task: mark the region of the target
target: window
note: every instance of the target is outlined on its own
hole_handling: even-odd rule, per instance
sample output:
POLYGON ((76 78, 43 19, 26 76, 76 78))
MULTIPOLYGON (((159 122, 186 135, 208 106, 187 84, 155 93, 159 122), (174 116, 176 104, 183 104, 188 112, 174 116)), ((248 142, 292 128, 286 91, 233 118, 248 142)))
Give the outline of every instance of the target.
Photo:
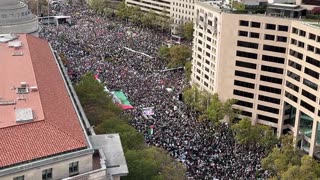
POLYGON ((249 48, 258 49, 258 44, 256 43, 247 42, 241 41, 237 41, 237 46, 249 48))
POLYGON ((233 93, 235 95, 236 95, 248 98, 253 99, 254 95, 253 93, 246 92, 238 90, 234 90, 233 93))
POLYGON ((258 22, 251 22, 251 27, 257 28, 261 28, 260 27, 261 24, 258 22))
POLYGON ((284 58, 277 57, 265 55, 262 55, 262 60, 265 61, 276 63, 283 64, 285 60, 284 58))
POLYGON ((262 65, 261 68, 262 71, 265 71, 274 73, 283 74, 283 69, 282 68, 278 68, 264 65, 262 65))
POLYGON ((236 66, 248 68, 252 69, 256 69, 256 64, 246 62, 240 61, 237 60, 236 62, 236 66))
POLYGON ((297 92, 299 91, 299 87, 295 85, 288 81, 286 81, 286 86, 293 90, 297 92))
POLYGON ((317 91, 318 87, 318 85, 306 79, 303 79, 303 84, 317 91))
POLYGON ((24 175, 21 176, 15 177, 14 176, 13 180, 24 180, 24 175))
POLYGON ((234 85, 248 88, 253 89, 254 89, 255 85, 252 83, 245 82, 237 80, 235 80, 234 83, 234 85))
POLYGON ((308 62, 308 63, 320 68, 320 61, 317 60, 308 56, 306 56, 306 62, 308 62))
POLYGON ((301 99, 300 105, 309 110, 310 112, 314 113, 315 109, 312 105, 309 104, 302 100, 301 99))
POLYGON ((281 53, 285 53, 286 52, 286 48, 275 46, 268 45, 264 45, 263 48, 263 50, 275 52, 281 53))
POLYGON ((271 87, 262 85, 260 85, 259 88, 259 90, 272 93, 277 94, 281 94, 281 89, 271 87))
POLYGON ((79 173, 79 162, 77 161, 78 162, 73 162, 69 164, 69 175, 71 176, 80 174, 79 173))
POLYGON ((308 45, 307 48, 308 51, 314 52, 314 48, 315 50, 314 46, 310 45, 308 45))
POLYGON ((277 78, 273 77, 272 77, 261 75, 260 78, 261 81, 264 81, 277 84, 282 84, 282 79, 277 78))
POLYGON ((277 41, 280 42, 287 42, 287 37, 281 36, 277 36, 277 41))
POLYGON ((292 38, 291 39, 291 44, 297 45, 297 40, 292 38))
POLYGON ((287 76, 299 82, 300 80, 300 76, 288 70, 287 72, 287 76))
POLYGON ((304 72, 309 75, 317 79, 319 79, 319 73, 312 70, 306 67, 305 66, 305 71, 304 72))
POLYGON ((255 79, 255 74, 241 71, 236 70, 235 72, 235 76, 244 77, 246 78, 255 79))
POLYGON ((266 24, 266 29, 273 30, 277 29, 276 28, 276 25, 274 24, 266 24))
POLYGON ((240 114, 244 116, 251 117, 252 117, 252 113, 247 111, 241 110, 240 114))
POLYGON ((240 100, 236 100, 235 104, 241 106, 252 108, 253 107, 253 103, 248 102, 240 100))
POLYGON ((288 63, 288 65, 300 71, 301 71, 301 67, 303 67, 301 65, 293 61, 289 60, 288 63))
POLYGON ((46 169, 42 171, 42 180, 51 180, 52 178, 52 168, 48 168, 50 169, 46 169))
POLYGON ((251 32, 250 35, 251 38, 259 38, 259 33, 251 32))
POLYGON ((298 34, 298 29, 293 27, 292 29, 292 33, 297 34, 298 34))
POLYGON ((298 41, 298 47, 304 48, 304 43, 300 41, 298 41))
POLYGON ((306 36, 306 32, 302 30, 299 30, 299 36, 301 36, 305 37, 306 36))
POLYGON ((272 42, 275 38, 275 36, 274 35, 266 34, 265 35, 265 40, 272 40, 272 42))
POLYGON ((241 36, 247 37, 248 36, 248 32, 246 31, 240 31, 239 30, 238 35, 241 36))
POLYGON ((280 99, 275 98, 267 96, 259 95, 258 99, 262 101, 268 102, 276 104, 280 104, 280 99))
POLYGON ((295 102, 297 102, 298 98, 297 100, 297 97, 286 91, 285 93, 285 97, 286 97, 291 100, 295 102))
POLYGON ((257 59, 257 54, 253 53, 246 52, 242 51, 237 51, 236 54, 237 56, 242 57, 254 59, 257 59))
POLYGON ((304 90, 302 90, 302 95, 315 102, 316 102, 316 96, 304 90))
POLYGON ((311 33, 309 33, 309 39, 314 40, 316 40, 316 35, 311 33))
POLYGON ((240 20, 240 26, 249 26, 249 22, 248 21, 240 20))
POLYGON ((275 114, 279 114, 279 109, 274 108, 262 105, 258 105, 258 108, 256 109, 263 111, 269 112, 275 114))
POLYGON ((278 31, 281 31, 288 32, 288 26, 278 25, 278 31))
POLYGON ((278 119, 271 117, 266 116, 258 114, 258 119, 270 122, 277 123, 278 123, 278 119))
POLYGON ((290 48, 289 54, 292 56, 297 58, 301 60, 303 59, 303 54, 302 54, 291 49, 290 48))

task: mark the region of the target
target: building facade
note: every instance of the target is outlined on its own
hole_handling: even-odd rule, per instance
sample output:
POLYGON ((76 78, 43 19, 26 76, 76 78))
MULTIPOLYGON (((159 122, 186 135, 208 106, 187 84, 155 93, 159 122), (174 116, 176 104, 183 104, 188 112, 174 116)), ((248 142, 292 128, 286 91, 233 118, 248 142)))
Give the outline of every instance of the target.
POLYGON ((169 17, 170 15, 171 1, 169 0, 132 0, 127 0, 125 1, 126 5, 130 6, 134 6, 138 7, 143 11, 147 12, 152 11, 159 15, 165 15, 169 17))
POLYGON ((0 0, 0 34, 13 33, 26 33, 33 34, 37 35, 38 29, 39 31, 38 18, 34 15, 33 15, 26 4, 17 0, 0 0))
POLYGON ((218 93, 222 101, 232 98, 237 100, 235 107, 241 110, 241 117, 247 117, 251 119, 253 124, 259 123, 273 127, 277 135, 288 133, 294 134, 297 139, 297 145, 312 155, 318 156, 319 148, 316 143, 320 142, 318 121, 320 121, 319 100, 319 86, 320 48, 320 29, 317 24, 304 22, 294 19, 275 17, 270 15, 240 14, 233 13, 232 11, 224 10, 206 2, 196 2, 195 10, 200 12, 200 18, 208 25, 200 26, 195 21, 193 65, 191 78, 192 83, 211 93, 218 93), (208 34, 210 21, 207 17, 209 13, 217 15, 217 35, 208 34), (216 51, 204 49, 211 46, 203 45, 202 41, 206 42, 203 37, 216 40, 216 51), (215 56, 216 60, 206 61, 206 59, 215 56), (209 63, 215 62, 215 66, 210 66, 209 63), (216 74, 210 77, 211 71, 216 74))
POLYGON ((187 22, 193 22, 194 16, 195 16, 194 11, 194 6, 195 0, 172 0, 171 2, 170 17, 172 20, 172 33, 175 34, 179 32, 180 30, 179 28, 184 24, 187 22))
POLYGON ((56 52, 52 50, 48 42, 39 38, 25 34, 0 34, 0 82, 1 86, 0 93, 0 137, 0 179, 9 180, 52 180, 65 179, 72 180, 76 179, 101 180, 118 179, 128 173, 119 135, 115 134, 107 135, 95 135, 95 134, 87 119, 63 65, 56 52))

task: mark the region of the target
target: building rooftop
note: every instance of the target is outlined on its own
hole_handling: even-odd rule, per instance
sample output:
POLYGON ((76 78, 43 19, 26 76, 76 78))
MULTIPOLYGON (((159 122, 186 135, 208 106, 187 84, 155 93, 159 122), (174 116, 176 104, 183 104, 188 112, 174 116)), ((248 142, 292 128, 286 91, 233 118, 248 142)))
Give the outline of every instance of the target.
POLYGON ((15 40, 4 43, 0 43, 0 133, 0 169, 10 166, 54 155, 86 148, 88 146, 85 137, 85 133, 81 126, 77 113, 73 105, 51 49, 47 41, 28 35, 22 34, 15 40))

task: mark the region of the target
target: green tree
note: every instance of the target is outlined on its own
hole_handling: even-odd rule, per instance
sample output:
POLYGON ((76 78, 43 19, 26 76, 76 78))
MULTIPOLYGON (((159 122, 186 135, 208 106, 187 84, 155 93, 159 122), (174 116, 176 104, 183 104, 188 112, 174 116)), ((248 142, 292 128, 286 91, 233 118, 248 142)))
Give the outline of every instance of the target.
POLYGON ((293 146, 294 142, 293 141, 293 137, 290 135, 286 135, 281 138, 281 147, 279 148, 277 147, 273 148, 266 158, 263 158, 261 162, 263 168, 267 170, 276 178, 280 178, 282 173, 286 172, 288 170, 289 166, 293 166, 297 165, 300 166, 301 162, 300 163, 301 155, 301 151, 293 146))
POLYGON ((141 16, 143 15, 142 12, 139 7, 133 6, 135 7, 128 7, 128 9, 129 17, 132 22, 137 24, 141 22, 141 16))
POLYGON ((123 179, 142 180, 183 180, 185 176, 186 170, 181 164, 177 162, 172 160, 169 155, 168 155, 162 150, 153 147, 140 151, 134 150, 130 150, 126 152, 126 158, 128 166, 130 172, 127 177, 123 177, 123 179))
POLYGON ((236 124, 233 124, 231 128, 235 133, 235 138, 239 144, 246 145, 251 148, 255 148, 258 145, 263 147, 268 151, 278 143, 278 139, 277 138, 273 133, 272 129, 270 127, 263 125, 258 124, 254 125, 252 125, 250 120, 248 118, 244 118, 236 124))
POLYGON ((107 4, 107 1, 105 0, 90 0, 89 3, 90 8, 91 8, 98 13, 103 13, 105 8, 106 8, 107 4))
POLYGON ((183 37, 190 41, 193 40, 193 33, 194 29, 193 26, 193 22, 187 22, 183 25, 182 30, 183 28, 183 37))
POLYGON ((311 157, 307 155, 304 155, 301 159, 301 165, 289 165, 288 170, 280 174, 282 180, 308 180, 319 179, 320 175, 319 173, 320 167, 318 162, 311 157))
POLYGON ((156 22, 157 16, 157 15, 154 11, 150 11, 148 12, 143 14, 142 19, 141 17, 141 22, 144 27, 147 27, 152 28, 157 26, 156 22))
POLYGON ((211 102, 208 109, 206 113, 209 120, 215 124, 217 124, 223 119, 225 114, 224 113, 223 103, 221 102, 217 93, 215 93, 212 98, 211 102))
POLYGON ((164 45, 165 46, 161 46, 159 49, 159 56, 167 61, 168 61, 168 60, 170 57, 170 48, 168 46, 164 45))
POLYGON ((127 4, 126 6, 125 1, 122 1, 117 7, 116 16, 123 20, 128 20, 129 16, 130 16, 129 7, 127 7, 127 4))
POLYGON ((184 45, 175 45, 170 48, 169 56, 170 54, 170 60, 168 66, 168 67, 173 68, 183 66, 186 64, 187 60, 191 58, 192 54, 192 52, 190 48, 188 46, 184 45))
POLYGON ((236 109, 233 108, 233 106, 236 102, 236 100, 234 99, 227 99, 223 104, 223 111, 225 116, 227 117, 228 121, 229 124, 233 124, 233 120, 238 117, 239 113, 240 115, 240 110, 236 109))
POLYGON ((190 81, 192 72, 192 61, 188 61, 185 65, 185 78, 188 80, 186 81, 190 81))

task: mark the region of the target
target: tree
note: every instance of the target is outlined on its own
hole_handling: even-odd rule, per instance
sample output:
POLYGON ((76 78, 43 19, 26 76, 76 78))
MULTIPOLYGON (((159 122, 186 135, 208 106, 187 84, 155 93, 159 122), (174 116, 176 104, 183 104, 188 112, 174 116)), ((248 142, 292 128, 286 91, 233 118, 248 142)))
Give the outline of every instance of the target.
POLYGON ((187 60, 191 58, 192 54, 192 52, 190 48, 188 46, 184 45, 175 45, 170 48, 169 56, 170 54, 170 61, 168 65, 168 67, 172 68, 184 66, 186 64, 187 60))
POLYGON ((159 49, 159 56, 167 61, 168 61, 168 60, 170 56, 170 48, 168 46, 164 45, 165 46, 161 46, 159 49))
POLYGON ((154 11, 150 11, 148 12, 143 14, 142 19, 141 17, 141 22, 143 25, 143 26, 151 28, 153 27, 157 27, 155 26, 157 25, 155 20, 157 19, 157 16, 155 12, 154 11))
POLYGON ((277 147, 273 148, 271 153, 269 153, 267 157, 262 159, 261 161, 262 167, 270 172, 272 176, 273 176, 278 179, 279 178, 280 178, 282 173, 286 172, 288 170, 289 166, 296 166, 294 165, 300 166, 301 164, 300 160, 301 158, 301 151, 294 147, 293 144, 293 137, 290 135, 286 135, 281 138, 281 147, 279 148, 277 147))
POLYGON ((240 111, 238 109, 234 109, 232 106, 236 103, 236 100, 234 99, 227 99, 226 102, 223 103, 223 111, 225 115, 228 119, 228 123, 231 124, 232 124, 234 119, 238 116, 239 113, 240 115, 240 111))
POLYGON ((129 16, 130 16, 129 11, 129 9, 125 3, 125 1, 122 1, 117 7, 116 16, 123 20, 128 20, 129 16))
POLYGON ((143 151, 130 150, 125 154, 130 174, 122 179, 128 179, 137 180, 135 179, 144 180, 180 180, 184 179, 186 171, 182 164, 172 160, 170 156, 166 154, 163 150, 158 149, 153 147, 142 150, 143 151))
POLYGON ((103 13, 105 8, 106 8, 106 0, 90 0, 89 3, 90 7, 95 11, 98 13, 103 13))
POLYGON ((192 61, 188 61, 185 65, 185 78, 188 80, 186 81, 190 81, 192 72, 192 61))
POLYGON ((135 7, 128 7, 129 15, 129 17, 132 22, 137 24, 141 22, 141 19, 142 13, 139 7, 133 6, 135 7))
POLYGON ((245 145, 249 147, 250 148, 254 148, 258 146, 258 145, 263 147, 268 151, 278 143, 278 140, 276 136, 273 132, 271 128, 267 126, 258 124, 256 125, 252 125, 250 120, 248 118, 244 118, 236 124, 232 125, 231 128, 233 130, 235 134, 235 138, 239 144, 245 145))
POLYGON ((319 163, 311 157, 307 155, 304 155, 301 159, 301 165, 289 165, 288 169, 280 175, 281 179, 286 180, 306 180, 319 179, 320 175, 319 173, 320 167, 319 163))
POLYGON ((215 124, 217 124, 223 119, 225 114, 224 113, 223 104, 219 99, 219 97, 217 93, 215 93, 212 98, 212 100, 207 111, 207 118, 215 124))
POLYGON ((183 37, 191 41, 192 39, 193 41, 193 33, 194 29, 193 26, 193 22, 186 22, 183 26, 183 37))

